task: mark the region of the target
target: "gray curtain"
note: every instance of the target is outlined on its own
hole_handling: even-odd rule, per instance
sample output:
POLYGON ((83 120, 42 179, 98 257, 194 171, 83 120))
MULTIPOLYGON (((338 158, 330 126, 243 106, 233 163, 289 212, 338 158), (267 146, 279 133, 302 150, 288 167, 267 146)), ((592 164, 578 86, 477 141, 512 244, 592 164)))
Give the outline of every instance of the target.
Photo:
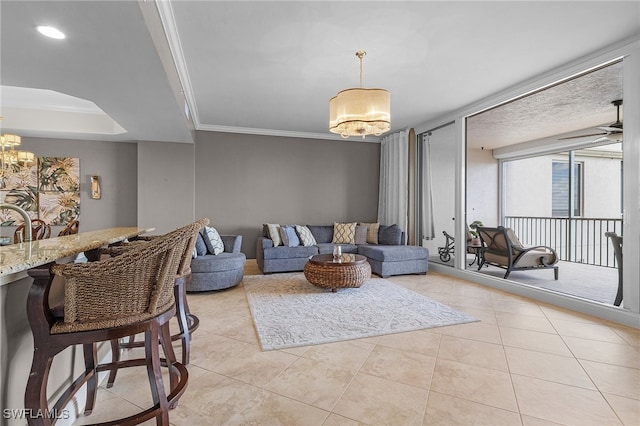
POLYGON ((422 231, 422 239, 431 240, 435 238, 435 227, 433 197, 433 189, 431 145, 430 140, 431 132, 422 135, 422 156, 421 160, 422 166, 422 180, 421 184, 422 188, 420 215, 420 228, 422 231))

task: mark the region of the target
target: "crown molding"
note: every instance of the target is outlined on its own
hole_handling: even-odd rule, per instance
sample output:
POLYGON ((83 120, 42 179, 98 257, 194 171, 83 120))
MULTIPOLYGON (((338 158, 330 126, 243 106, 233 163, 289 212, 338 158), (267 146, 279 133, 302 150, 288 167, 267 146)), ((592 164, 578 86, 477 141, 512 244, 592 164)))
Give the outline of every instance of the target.
POLYGON ((360 142, 379 143, 381 139, 376 137, 356 138, 345 139, 336 134, 328 133, 318 133, 294 131, 271 129, 241 127, 217 125, 199 125, 196 130, 205 131, 246 134, 270 136, 311 139, 330 140, 335 140, 349 142, 360 142))

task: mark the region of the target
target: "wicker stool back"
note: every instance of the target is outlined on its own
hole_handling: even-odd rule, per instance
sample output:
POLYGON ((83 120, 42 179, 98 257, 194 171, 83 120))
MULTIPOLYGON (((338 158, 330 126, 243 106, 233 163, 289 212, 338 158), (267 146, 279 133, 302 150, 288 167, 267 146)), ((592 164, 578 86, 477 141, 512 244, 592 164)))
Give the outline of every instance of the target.
MULTIPOLYGON (((85 370, 53 405, 53 412, 60 412, 83 385, 87 385, 86 415, 91 413, 96 397, 98 372, 119 368, 146 365, 154 405, 135 415, 113 421, 120 424, 137 424, 155 417, 158 424, 168 424, 168 408, 175 404, 186 388, 188 374, 186 368, 176 361, 171 343, 168 322, 175 313, 173 291, 175 278, 190 239, 200 226, 194 223, 127 251, 121 255, 96 262, 54 265, 46 268, 36 268, 28 272, 35 279, 28 298, 27 313, 34 337, 34 357, 25 395, 25 407, 32 412, 50 412, 46 391, 50 367, 55 356, 67 347, 82 344, 84 353, 85 370), (145 333, 145 359, 98 365, 96 343, 139 333, 145 333), (64 318, 55 318, 48 307, 48 290, 53 277, 51 273, 64 279, 65 292, 64 318), (159 343, 163 348, 170 375, 170 394, 166 395, 162 380, 159 343)), ((44 417, 28 418, 30 425, 52 425, 56 420, 44 417)))
MULTIPOLYGON (((172 341, 181 340, 181 363, 186 366, 190 360, 190 352, 191 334, 199 327, 199 318, 191 313, 187 302, 185 286, 191 275, 190 265, 199 230, 209 224, 209 218, 203 218, 194 223, 196 226, 185 248, 174 283, 173 289, 176 311, 176 316, 179 332, 171 336, 172 341)), ((159 238, 159 236, 142 236, 136 240, 101 250, 100 255, 118 256, 134 247, 159 238)), ((130 336, 127 340, 122 342, 118 339, 111 340, 112 357, 113 361, 119 361, 121 350, 144 346, 144 342, 135 341, 135 336, 130 336)), ((107 382, 107 388, 112 387, 116 379, 117 369, 112 369, 107 382)))

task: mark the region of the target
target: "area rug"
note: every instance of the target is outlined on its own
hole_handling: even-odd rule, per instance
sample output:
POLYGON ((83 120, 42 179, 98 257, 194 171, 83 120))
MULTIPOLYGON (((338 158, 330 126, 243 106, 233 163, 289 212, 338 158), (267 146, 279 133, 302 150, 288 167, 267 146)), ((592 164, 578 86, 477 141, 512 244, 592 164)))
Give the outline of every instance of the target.
POLYGON ((310 284, 301 272, 296 274, 244 275, 243 284, 263 351, 334 342, 478 321, 472 317, 431 299, 381 278, 371 278, 359 288, 339 289, 336 293, 310 284))

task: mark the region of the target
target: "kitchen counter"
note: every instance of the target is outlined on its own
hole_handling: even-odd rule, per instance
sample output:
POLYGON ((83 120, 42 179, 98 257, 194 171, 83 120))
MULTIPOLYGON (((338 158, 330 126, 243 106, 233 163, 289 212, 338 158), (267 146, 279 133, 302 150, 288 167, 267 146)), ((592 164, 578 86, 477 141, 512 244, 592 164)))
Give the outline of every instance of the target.
POLYGON ((56 261, 104 246, 118 242, 151 231, 155 228, 121 227, 80 233, 75 235, 51 238, 24 243, 0 246, 0 286, 13 281, 14 275, 20 272, 48 263, 56 261))

